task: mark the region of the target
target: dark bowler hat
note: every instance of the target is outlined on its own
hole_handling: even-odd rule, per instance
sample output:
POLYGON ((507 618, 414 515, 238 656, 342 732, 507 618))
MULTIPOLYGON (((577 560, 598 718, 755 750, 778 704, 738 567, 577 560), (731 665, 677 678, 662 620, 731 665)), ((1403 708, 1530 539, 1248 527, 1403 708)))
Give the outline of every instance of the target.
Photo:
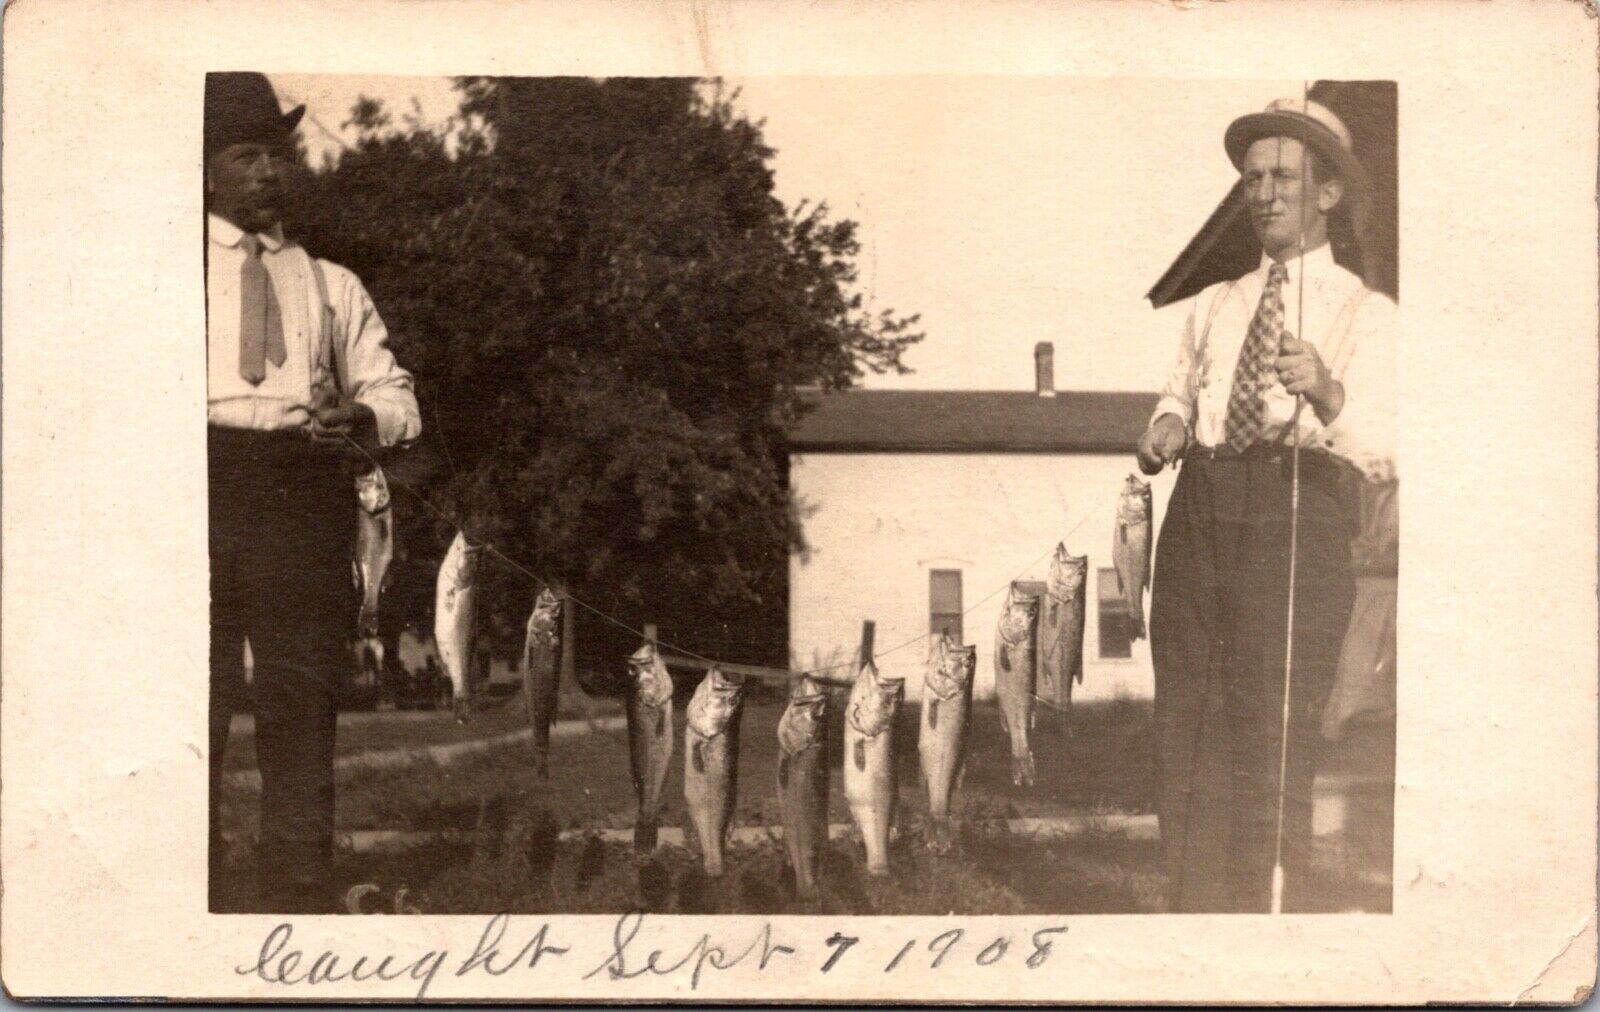
POLYGON ((1354 154, 1351 136, 1345 124, 1326 106, 1303 97, 1275 99, 1264 112, 1244 115, 1229 125, 1224 138, 1225 149, 1236 168, 1241 167, 1245 154, 1254 142, 1263 138, 1284 136, 1299 140, 1317 152, 1343 182, 1348 196, 1360 200, 1370 193, 1370 180, 1364 168, 1354 154))
POLYGON ((207 156, 234 144, 255 143, 274 144, 284 141, 299 122, 305 110, 303 103, 286 114, 281 111, 276 95, 265 75, 253 72, 211 72, 206 75, 204 106, 204 145, 207 156))

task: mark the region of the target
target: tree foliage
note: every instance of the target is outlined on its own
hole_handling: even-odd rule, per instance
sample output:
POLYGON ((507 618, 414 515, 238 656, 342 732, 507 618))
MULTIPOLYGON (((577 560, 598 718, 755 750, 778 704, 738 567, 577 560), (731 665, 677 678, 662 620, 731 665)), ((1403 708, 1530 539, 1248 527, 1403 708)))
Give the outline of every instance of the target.
MULTIPOLYGON (((797 387, 846 388, 869 371, 902 370, 901 354, 916 339, 915 318, 870 311, 855 288, 856 229, 814 202, 787 209, 774 195, 772 150, 715 84, 686 79, 461 79, 462 115, 443 128, 394 127, 381 104, 364 98, 351 113, 360 138, 334 165, 308 177, 296 230, 311 251, 352 268, 366 283, 391 331, 395 354, 416 376, 426 438, 397 472, 481 537, 585 600, 629 622, 740 642, 762 659, 783 660, 788 557, 801 543, 799 517, 787 489, 784 435, 801 410, 797 387)), ((433 568, 451 533, 442 521, 428 529, 410 509, 410 561, 395 606, 425 626, 433 568)), ((491 565, 485 600, 503 651, 514 642, 536 586, 504 563, 491 565)), ((627 644, 591 619, 580 640, 610 650, 627 644)))

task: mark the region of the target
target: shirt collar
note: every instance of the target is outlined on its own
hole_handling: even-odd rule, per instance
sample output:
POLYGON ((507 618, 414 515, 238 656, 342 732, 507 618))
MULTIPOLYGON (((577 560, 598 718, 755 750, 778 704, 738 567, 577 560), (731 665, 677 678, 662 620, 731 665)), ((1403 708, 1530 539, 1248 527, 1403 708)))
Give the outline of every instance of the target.
MULTIPOLYGON (((223 246, 232 247, 238 246, 245 233, 233 223, 218 215, 208 212, 207 217, 208 234, 211 241, 223 246)), ((285 244, 281 222, 268 230, 257 234, 263 248, 270 252, 278 252, 285 244)))
MULTIPOLYGON (((1284 262, 1287 272, 1286 285, 1295 286, 1299 284, 1302 265, 1308 281, 1314 284, 1329 276, 1337 266, 1332 254, 1331 244, 1324 242, 1321 246, 1307 252, 1302 256, 1292 257, 1284 262)), ((1263 251, 1256 273, 1261 284, 1265 284, 1274 260, 1263 251)))

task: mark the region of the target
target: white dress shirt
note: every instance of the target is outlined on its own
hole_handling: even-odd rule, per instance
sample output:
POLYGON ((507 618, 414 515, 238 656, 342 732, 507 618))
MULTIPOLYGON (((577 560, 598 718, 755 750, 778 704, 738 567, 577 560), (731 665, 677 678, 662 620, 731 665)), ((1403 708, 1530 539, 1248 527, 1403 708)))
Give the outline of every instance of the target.
MULTIPOLYGON (((1302 446, 1323 449, 1353 464, 1371 479, 1394 478, 1394 353, 1398 308, 1391 298, 1366 289, 1361 279, 1335 262, 1327 244, 1285 263, 1288 273, 1282 292, 1285 311, 1285 333, 1312 342, 1334 378, 1343 384, 1346 400, 1331 424, 1322 426, 1309 402, 1301 414, 1297 433, 1302 446)), ((1224 445, 1227 407, 1238 357, 1267 281, 1271 260, 1264 255, 1258 268, 1240 278, 1208 287, 1196 297, 1188 314, 1176 362, 1151 420, 1171 412, 1184 421, 1192 441, 1209 448, 1224 445)), ((1261 442, 1279 441, 1294 414, 1295 400, 1275 378, 1266 391, 1266 424, 1261 442)))
POLYGON ((417 439, 421 426, 411 375, 398 365, 387 346, 387 330, 363 285, 353 273, 328 261, 319 261, 327 290, 326 308, 307 251, 284 238, 279 227, 258 235, 262 259, 279 304, 287 356, 281 367, 266 362, 266 377, 257 385, 244 380, 239 371, 240 276, 245 254, 242 230, 219 216, 208 214, 207 308, 208 312, 208 422, 213 425, 264 430, 294 429, 308 427, 313 386, 335 380, 351 398, 373 409, 380 446, 417 439))

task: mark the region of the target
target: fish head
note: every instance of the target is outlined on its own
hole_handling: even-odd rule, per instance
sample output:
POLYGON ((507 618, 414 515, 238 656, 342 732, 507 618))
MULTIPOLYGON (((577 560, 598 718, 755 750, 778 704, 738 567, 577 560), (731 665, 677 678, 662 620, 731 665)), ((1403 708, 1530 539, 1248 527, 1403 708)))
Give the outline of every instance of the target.
POLYGON ((464 581, 469 582, 475 579, 486 551, 486 547, 483 543, 475 545, 463 541, 462 566, 464 581))
POLYGON ((554 642, 560 616, 560 601, 546 587, 539 595, 530 614, 526 629, 527 639, 550 643, 554 642))
POLYGON ((880 676, 875 666, 868 660, 859 671, 851 695, 849 721, 856 729, 868 737, 875 737, 886 729, 892 721, 904 689, 904 678, 888 678, 880 676))
POLYGON ((940 699, 951 699, 969 683, 972 672, 966 662, 968 655, 975 660, 976 647, 961 647, 946 635, 942 639, 941 648, 930 662, 925 679, 925 687, 940 699))
POLYGON ((1048 595, 1061 602, 1076 600, 1086 579, 1087 556, 1073 556, 1068 553, 1064 544, 1058 544, 1055 556, 1052 560, 1047 581, 1048 595))
POLYGON ((1151 504, 1151 486, 1146 482, 1133 475, 1129 475, 1119 498, 1117 512, 1119 521, 1126 523, 1139 523, 1149 519, 1151 504))
POLYGON ((650 704, 658 706, 671 699, 673 691, 672 679, 654 644, 646 641, 628 660, 630 679, 640 697, 650 704))
POLYGON ((390 507, 390 492, 381 467, 375 466, 371 471, 355 478, 355 488, 360 508, 369 515, 376 515, 390 507))
POLYGON ((826 727, 827 695, 807 679, 801 678, 779 722, 778 735, 780 746, 786 754, 793 755, 821 743, 826 727))
POLYGON ((688 706, 686 716, 689 724, 701 737, 712 738, 722 733, 736 713, 742 700, 743 680, 727 677, 719 668, 713 667, 697 688, 688 706))
POLYGON ((561 607, 561 600, 548 586, 541 589, 535 603, 535 612, 554 616, 559 615, 561 607))
POLYGON ((1002 640, 1008 644, 1020 643, 1027 638, 1037 621, 1040 603, 1038 596, 1020 594, 1011 587, 1001 616, 999 630, 1002 640))

